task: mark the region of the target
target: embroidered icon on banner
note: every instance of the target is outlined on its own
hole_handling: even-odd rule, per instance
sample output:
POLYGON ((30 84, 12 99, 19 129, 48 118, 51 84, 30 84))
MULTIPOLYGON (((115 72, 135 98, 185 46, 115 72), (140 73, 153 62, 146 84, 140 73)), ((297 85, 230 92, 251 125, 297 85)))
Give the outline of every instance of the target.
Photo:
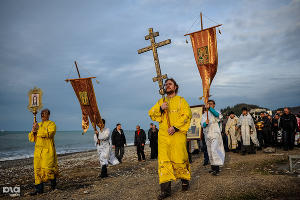
POLYGON ((209 62, 209 57, 208 46, 205 46, 198 48, 198 63, 199 65, 208 64, 209 62))
POLYGON ((87 92, 79 92, 79 94, 82 106, 83 105, 89 105, 89 100, 87 94, 87 92))

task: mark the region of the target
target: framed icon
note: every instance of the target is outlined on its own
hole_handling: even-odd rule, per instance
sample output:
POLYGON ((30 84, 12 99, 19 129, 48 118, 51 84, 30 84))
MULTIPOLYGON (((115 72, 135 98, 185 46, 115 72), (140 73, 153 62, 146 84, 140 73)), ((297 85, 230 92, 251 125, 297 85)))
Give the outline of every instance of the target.
POLYGON ((201 138, 202 130, 201 126, 201 122, 203 111, 204 105, 196 105, 194 106, 190 106, 192 113, 192 117, 190 127, 189 131, 188 129, 187 138, 189 140, 195 139, 199 139, 201 138))
POLYGON ((35 112, 37 112, 43 107, 42 102, 42 95, 43 93, 41 89, 36 87, 35 87, 28 92, 29 102, 28 107, 27 105, 28 110, 34 113, 35 112))
POLYGON ((32 98, 31 97, 32 100, 31 105, 32 107, 37 106, 39 106, 39 94, 37 93, 31 94, 32 98))

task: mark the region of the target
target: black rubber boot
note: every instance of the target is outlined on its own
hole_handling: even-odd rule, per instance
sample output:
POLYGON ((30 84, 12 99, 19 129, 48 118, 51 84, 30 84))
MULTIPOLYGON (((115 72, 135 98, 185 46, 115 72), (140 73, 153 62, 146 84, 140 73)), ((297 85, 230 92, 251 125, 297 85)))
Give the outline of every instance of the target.
POLYGON ((181 179, 182 185, 182 191, 187 191, 189 188, 189 181, 184 179, 181 179))
POLYGON ((161 193, 158 197, 157 199, 160 200, 164 199, 170 196, 171 196, 171 182, 169 181, 170 182, 162 183, 161 186, 161 193))
POLYGON ((219 166, 214 166, 214 170, 212 174, 212 175, 217 176, 219 176, 219 172, 220 172, 219 166))
POLYGON ((107 171, 107 167, 108 166, 104 165, 103 164, 100 176, 100 178, 104 178, 108 177, 107 171))
POLYGON ((213 165, 211 165, 211 170, 209 170, 209 173, 211 173, 215 171, 215 166, 213 165))
POLYGON ((51 183, 51 189, 54 190, 56 189, 56 184, 57 186, 56 179, 55 177, 54 179, 50 181, 51 183))
POLYGON ((29 194, 32 196, 39 194, 42 194, 44 191, 44 186, 42 182, 41 184, 35 185, 35 191, 29 194))

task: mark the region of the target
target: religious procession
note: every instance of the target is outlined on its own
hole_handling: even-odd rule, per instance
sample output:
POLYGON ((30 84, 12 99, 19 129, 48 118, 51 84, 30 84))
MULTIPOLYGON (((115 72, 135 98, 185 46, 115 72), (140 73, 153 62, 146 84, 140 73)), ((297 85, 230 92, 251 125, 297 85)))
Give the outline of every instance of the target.
MULTIPOLYGON (((152 50, 157 76, 153 78, 153 82, 158 82, 159 94, 163 97, 149 110, 148 114, 152 121, 158 123, 158 130, 152 122, 148 133, 151 150, 151 159, 157 159, 159 182, 161 192, 156 199, 164 199, 171 196, 171 181, 181 180, 182 191, 189 191, 190 181, 192 176, 190 167, 192 160, 190 150, 191 142, 196 142, 194 151, 198 149, 201 140, 204 157, 203 166, 210 165, 212 169, 208 171, 214 176, 218 176, 225 161, 225 152, 231 151, 235 153, 241 152, 241 155, 255 154, 257 149, 267 151, 269 147, 283 147, 285 151, 292 150, 295 144, 295 135, 299 128, 300 119, 290 113, 289 108, 284 108, 284 113, 278 111, 273 120, 271 116, 262 112, 256 124, 246 107, 242 107, 242 114, 238 117, 231 111, 228 116, 223 116, 221 112, 215 109, 216 101, 210 98, 210 88, 217 71, 218 62, 216 28, 222 25, 212 27, 188 34, 190 36, 196 62, 202 80, 203 92, 203 114, 199 125, 204 133, 197 139, 193 141, 187 134, 191 126, 192 114, 190 106, 184 98, 178 95, 179 85, 173 78, 168 78, 166 74, 162 76, 157 50, 158 48, 171 43, 170 39, 157 43, 155 41, 155 37, 159 36, 159 32, 153 32, 153 28, 149 28, 149 34, 144 37, 151 42, 150 46, 138 50, 139 54, 152 50), (277 140, 278 130, 282 130, 282 143, 277 140)), ((79 78, 65 80, 71 83, 80 104, 82 112, 82 123, 83 133, 87 132, 90 120, 95 133, 94 139, 98 154, 101 168, 100 178, 108 178, 108 165, 117 165, 121 163, 124 155, 124 146, 126 146, 126 138, 119 122, 112 133, 109 128, 105 128, 105 120, 101 117, 97 104, 92 82, 93 77, 81 78, 76 60, 75 64, 79 78)), ((34 164, 35 168, 35 191, 30 195, 43 194, 43 183, 50 180, 52 190, 56 189, 56 178, 58 174, 57 159, 54 145, 55 123, 49 120, 50 111, 46 109, 41 111, 42 123, 33 123, 33 128, 29 135, 29 140, 36 143, 34 164), (44 149, 47 149, 47 153, 43 156, 44 149)), ((146 161, 144 150, 146 142, 146 132, 137 124, 134 139, 134 143, 139 161, 146 161)))
MULTIPOLYGON (((181 71, 171 70, 163 64, 168 54, 163 49, 172 45, 173 38, 157 42, 160 34, 155 28, 148 28, 146 36, 138 38, 142 42, 151 42, 146 47, 138 49, 135 56, 144 57, 149 53, 155 65, 148 59, 146 64, 155 75, 151 80, 157 85, 153 91, 151 100, 144 101, 147 109, 143 109, 141 116, 147 118, 147 127, 142 119, 137 121, 133 127, 125 119, 133 118, 134 112, 132 107, 125 115, 120 109, 125 101, 124 93, 119 91, 116 96, 115 87, 100 81, 101 92, 94 83, 99 82, 95 76, 82 76, 85 69, 76 60, 72 68, 78 77, 68 77, 64 80, 66 88, 72 101, 67 103, 77 106, 73 118, 82 129, 81 134, 65 133, 60 129, 58 114, 51 101, 55 102, 59 108, 61 99, 49 97, 47 90, 35 87, 28 92, 28 108, 33 119, 31 130, 25 133, 34 156, 18 160, 0 160, 1 169, 10 170, 8 174, 3 173, 3 198, 16 197, 28 199, 197 199, 299 199, 300 155, 300 108, 286 106, 274 110, 262 109, 249 104, 239 104, 219 110, 223 97, 218 95, 215 76, 224 73, 218 69, 220 53, 217 44, 221 36, 221 29, 224 25, 219 23, 205 28, 202 11, 198 17, 201 26, 195 31, 182 34, 194 63, 197 74, 196 79, 203 84, 193 86, 200 92, 191 96, 183 96, 185 90, 189 90, 181 71), (63 143, 64 139, 76 143, 92 144, 92 149, 79 150, 79 146, 74 145, 75 149, 66 153, 60 153, 61 147, 72 150, 69 143, 63 143), (103 96, 110 97, 110 104, 103 105, 103 96), (112 109, 119 109, 117 114, 112 114, 112 109), (169 70, 173 78, 164 73, 169 70), (162 49, 162 54, 158 54, 158 49, 162 49), (81 138, 75 141, 75 137, 81 138), (259 109, 259 113, 254 112, 259 109)), ((139 101, 140 93, 148 93, 148 90, 140 89, 132 99, 139 101)), ((107 71, 103 70, 104 76, 110 76, 107 71)), ((151 83, 150 78, 141 82, 151 83)), ((115 84, 123 85, 116 79, 115 84)), ((133 87, 140 87, 137 83, 133 87)), ((145 68, 145 74, 149 70, 145 68)), ((168 35, 172 33, 162 33, 168 35)))

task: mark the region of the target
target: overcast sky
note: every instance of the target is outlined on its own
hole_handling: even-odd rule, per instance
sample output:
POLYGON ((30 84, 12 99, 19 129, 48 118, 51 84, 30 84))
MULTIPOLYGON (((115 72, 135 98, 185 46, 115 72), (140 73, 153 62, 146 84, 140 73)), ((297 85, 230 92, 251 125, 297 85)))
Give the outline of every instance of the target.
POLYGON ((259 105, 273 109, 285 106, 300 106, 300 1, 267 0, 263 1, 184 0, 180 1, 164 0, 159 1, 149 0, 127 0, 113 1, 71 0, 33 1, 1 0, 0 7, 0 129, 8 130, 31 130, 33 115, 27 110, 28 100, 27 92, 35 86, 43 90, 43 105, 51 110, 51 119, 56 122, 58 130, 81 130, 81 110, 71 85, 65 82, 65 78, 76 78, 74 60, 78 61, 82 76, 96 76, 100 84, 93 83, 101 115, 108 121, 108 126, 112 128, 118 122, 122 123, 124 129, 134 129, 136 124, 141 124, 142 128, 147 129, 150 122, 147 112, 159 98, 157 83, 152 83, 152 77, 156 76, 152 53, 148 52, 138 55, 136 50, 150 45, 149 41, 145 41, 144 36, 148 34, 148 28, 153 27, 155 31, 159 31, 160 36, 156 38, 157 42, 169 39, 173 40, 171 44, 158 49, 162 73, 166 73, 177 80, 180 87, 179 95, 184 96, 190 105, 202 103, 197 98, 202 95, 201 79, 194 60, 191 43, 186 44, 183 34, 200 29, 199 14, 201 10, 204 14, 204 27, 217 25, 207 18, 224 25, 220 28, 222 35, 218 34, 219 65, 217 74, 211 86, 211 93, 219 109, 242 102, 259 105), (194 26, 190 28, 196 19, 194 26))

